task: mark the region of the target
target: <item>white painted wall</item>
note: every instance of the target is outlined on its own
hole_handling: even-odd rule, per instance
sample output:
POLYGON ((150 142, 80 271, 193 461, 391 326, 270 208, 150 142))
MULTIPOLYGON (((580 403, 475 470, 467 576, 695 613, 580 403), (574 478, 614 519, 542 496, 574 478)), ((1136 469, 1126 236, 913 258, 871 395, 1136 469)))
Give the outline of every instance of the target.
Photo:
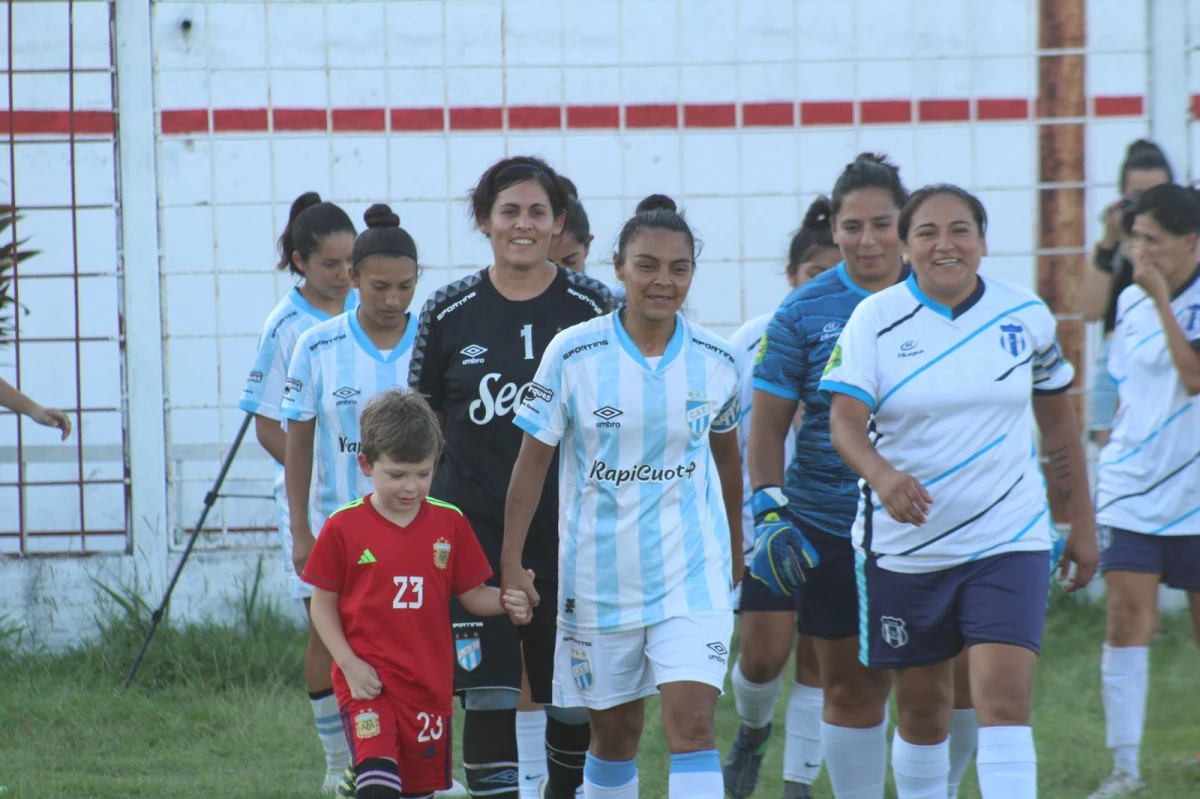
MULTIPOLYGON (((470 229, 461 197, 487 164, 507 154, 539 153, 577 182, 597 237, 590 269, 611 280, 602 260, 620 224, 643 195, 659 190, 679 200, 706 244, 690 305, 698 319, 724 332, 773 306, 783 295, 782 262, 790 234, 809 202, 859 150, 883 150, 898 160, 909 187, 946 179, 979 192, 991 215, 989 274, 1033 286, 1036 225, 1036 129, 1031 110, 1037 92, 1036 0, 587 0, 467 0, 170 2, 119 0, 115 28, 120 123, 115 134, 88 135, 74 144, 77 235, 71 238, 71 145, 60 136, 21 134, 13 150, 16 202, 27 210, 20 234, 42 251, 25 272, 60 271, 78 255, 82 271, 81 333, 111 339, 81 346, 83 407, 119 407, 125 393, 129 425, 115 412, 85 412, 81 429, 87 474, 121 476, 130 457, 133 538, 88 539, 114 555, 0 561, 0 606, 46 644, 68 643, 91 622, 94 578, 142 591, 156 604, 182 544, 243 415, 235 408, 263 319, 290 281, 272 270, 275 242, 294 196, 310 188, 345 206, 356 220, 371 202, 389 201, 419 244, 425 269, 414 308, 439 285, 489 262, 487 243, 470 229), (499 111, 529 106, 562 108, 559 129, 519 130, 520 112, 499 111), (402 131, 413 109, 450 109, 438 131, 402 131), (579 119, 623 106, 625 125, 601 130, 576 127, 579 119), (330 130, 294 130, 297 109, 330 113, 330 130), (792 103, 792 124, 755 125, 774 103, 792 103), (851 112, 860 124, 815 124, 813 114, 851 112), (671 128, 645 127, 638 115, 677 114, 671 128), (930 114, 962 108, 971 115, 958 121, 929 121, 930 114), (131 337, 123 364, 116 338, 122 318, 131 337), (493 116, 502 123, 471 131, 461 124, 493 116), (905 122, 872 122, 899 109, 905 122)), ((1089 0, 1088 87, 1087 129, 1089 214, 1095 216, 1115 191, 1117 166, 1128 141, 1149 132, 1149 112, 1200 94, 1200 10, 1186 0, 1089 0), (1187 73, 1159 73, 1151 84, 1149 7, 1187 19, 1187 73)), ((284 585, 271 534, 221 533, 224 528, 269 528, 274 513, 267 499, 219 501, 207 536, 177 590, 176 612, 188 616, 214 612, 265 551, 274 587, 284 585)), ((14 110, 65 110, 69 104, 66 2, 18 2, 13 6, 13 69, 13 92, 14 110)), ((73 66, 102 70, 74 75, 75 107, 102 111, 115 107, 105 0, 76 1, 73 66)), ((74 344, 26 342, 20 348, 22 387, 48 405, 75 406, 74 344)), ((22 280, 23 337, 54 337, 74 328, 73 279, 22 280)), ((21 424, 28 479, 74 478, 76 451, 27 421, 21 424)), ((78 488, 26 488, 25 530, 78 529, 78 488)), ((250 439, 235 459, 227 492, 268 495, 272 468, 264 452, 250 439)), ((87 488, 88 528, 123 528, 127 502, 120 486, 87 488)), ((16 480, 16 420, 0 415, 0 482, 16 480)), ((1160 114, 1160 134, 1200 148, 1200 125, 1160 114)), ((16 530, 16 489, 0 488, 0 532, 16 530)), ((78 537, 37 540, 28 550, 79 551, 78 537)), ((8 185, 10 151, 0 145, 0 185, 8 185)), ((0 375, 12 380, 11 353, 3 352, 0 375)), ((0 552, 14 552, 15 539, 0 537, 0 552)))

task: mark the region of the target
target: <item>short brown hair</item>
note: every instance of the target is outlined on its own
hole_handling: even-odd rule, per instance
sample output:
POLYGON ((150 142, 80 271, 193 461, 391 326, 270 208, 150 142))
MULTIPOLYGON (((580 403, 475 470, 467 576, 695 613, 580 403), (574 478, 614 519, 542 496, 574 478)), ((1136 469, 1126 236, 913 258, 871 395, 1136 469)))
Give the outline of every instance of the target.
POLYGON ((443 437, 437 418, 423 395, 400 388, 393 388, 372 397, 360 416, 361 453, 369 464, 375 464, 383 455, 395 462, 413 464, 440 457, 443 445, 443 437))

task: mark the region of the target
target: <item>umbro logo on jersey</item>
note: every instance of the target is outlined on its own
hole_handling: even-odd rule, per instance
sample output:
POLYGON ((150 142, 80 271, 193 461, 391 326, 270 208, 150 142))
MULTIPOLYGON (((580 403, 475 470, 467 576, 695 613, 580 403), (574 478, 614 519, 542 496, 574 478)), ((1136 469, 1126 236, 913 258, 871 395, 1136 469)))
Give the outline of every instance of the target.
POLYGON ((471 344, 461 350, 460 353, 467 357, 461 362, 465 365, 484 363, 485 359, 481 356, 488 352, 487 348, 476 344, 471 344))
POLYGON ((376 563, 377 561, 375 557, 369 549, 365 549, 358 561, 358 565, 366 565, 376 563))
POLYGON ((332 395, 338 399, 337 406, 357 404, 357 399, 353 399, 362 393, 359 389, 347 386, 343 386, 332 392, 332 395))
POLYGON ((606 405, 592 412, 597 417, 601 420, 596 423, 596 428, 618 428, 621 426, 619 422, 613 421, 618 417, 623 415, 623 411, 608 405, 606 405))

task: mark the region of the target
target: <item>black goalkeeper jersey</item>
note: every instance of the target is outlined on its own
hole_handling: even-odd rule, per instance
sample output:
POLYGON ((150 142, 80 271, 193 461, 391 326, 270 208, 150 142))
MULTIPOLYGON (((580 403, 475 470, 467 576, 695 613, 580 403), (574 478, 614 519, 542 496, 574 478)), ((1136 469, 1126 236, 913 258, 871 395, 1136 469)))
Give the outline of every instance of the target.
MULTIPOLYGON (((608 288, 597 280, 559 267, 554 281, 539 297, 523 301, 509 301, 496 290, 486 268, 436 291, 422 311, 410 366, 410 388, 427 395, 434 410, 445 414, 445 450, 434 477, 431 495, 456 505, 476 520, 476 533, 493 568, 497 568, 501 548, 505 500, 511 474, 524 434, 513 422, 513 413, 528 383, 532 381, 547 345, 559 331, 611 311, 612 298, 608 288)), ((556 454, 530 528, 523 563, 541 579, 558 580, 558 462, 556 454)))

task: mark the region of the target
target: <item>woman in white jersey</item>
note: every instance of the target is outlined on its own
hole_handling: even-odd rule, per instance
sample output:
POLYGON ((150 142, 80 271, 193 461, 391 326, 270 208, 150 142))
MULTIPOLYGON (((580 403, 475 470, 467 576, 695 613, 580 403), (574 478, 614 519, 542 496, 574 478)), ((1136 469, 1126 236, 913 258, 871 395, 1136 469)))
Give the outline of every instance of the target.
POLYGON ((712 727, 716 705, 725 677, 733 624, 730 593, 743 574, 741 515, 742 480, 736 432, 740 385, 734 357, 726 342, 678 314, 694 278, 696 245, 691 230, 669 198, 656 194, 642 201, 619 235, 614 261, 618 279, 626 285, 628 302, 611 314, 565 329, 553 338, 514 418, 525 434, 508 489, 501 565, 503 586, 518 586, 537 602, 536 592, 522 565, 523 545, 551 463, 560 447, 558 635, 553 682, 556 704, 587 706, 593 735, 584 770, 584 797, 638 797, 636 756, 644 719, 644 697, 661 691, 663 727, 671 757, 668 795, 693 799, 721 799, 724 790, 712 727))
POLYGON ((967 647, 971 693, 979 723, 977 769, 983 799, 1029 799, 1036 796, 1036 756, 1029 721, 1029 704, 1045 613, 1052 523, 1046 503, 1046 482, 1034 453, 1035 418, 1048 464, 1049 490, 1067 506, 1071 523, 1061 574, 1075 568, 1067 589, 1080 589, 1092 578, 1098 558, 1082 443, 1068 395, 1075 371, 1059 352, 1055 322, 1046 305, 1030 291, 977 275, 986 251, 986 212, 977 198, 958 187, 942 184, 915 191, 902 212, 897 226, 914 273, 906 281, 863 300, 850 317, 829 360, 819 388, 832 396, 831 431, 834 447, 861 478, 862 495, 853 533, 857 561, 863 662, 874 668, 894 669, 899 722, 892 749, 893 774, 900 799, 947 796, 953 659, 967 647))
MULTIPOLYGON (((745 580, 739 588, 738 628, 740 647, 732 672, 735 704, 750 747, 729 749, 724 770, 726 794, 733 799, 742 799, 753 792, 782 683, 781 674, 793 650, 792 641, 797 625, 796 601, 791 597, 777 597, 745 580)), ((806 799, 821 769, 821 719, 824 698, 813 640, 798 630, 795 677, 788 700, 783 772, 785 783, 784 799, 806 799)), ((822 195, 811 204, 790 243, 785 274, 790 290, 835 266, 843 259, 832 237, 830 200, 822 195)), ((737 431, 743 463, 743 552, 750 553, 754 545, 754 520, 750 502, 752 491, 747 456, 756 356, 774 311, 748 321, 730 338, 741 376, 741 423, 737 431)), ((783 462, 790 465, 795 445, 794 436, 787 436, 783 462)), ((793 427, 798 429, 802 406, 795 415, 793 427)))
POLYGON ((1119 295, 1108 369, 1117 387, 1120 403, 1110 440, 1099 456, 1096 506, 1103 547, 1101 566, 1107 589, 1107 634, 1102 657, 1102 686, 1107 725, 1107 743, 1114 756, 1114 771, 1091 799, 1112 799, 1142 788, 1138 761, 1148 687, 1148 645, 1155 629, 1159 583, 1188 592, 1194 632, 1200 642, 1200 401, 1200 252, 1200 202, 1192 190, 1166 183, 1143 192, 1133 209, 1132 240, 1133 284, 1119 295))
MULTIPOLYGON (((307 600, 312 591, 294 573, 288 502, 284 479, 286 430, 281 410, 287 374, 297 339, 307 329, 355 307, 358 295, 352 290, 350 262, 356 232, 350 217, 337 205, 323 201, 316 192, 304 192, 291 206, 287 224, 279 240, 280 260, 276 268, 289 271, 301 281, 290 289, 270 313, 263 326, 256 357, 238 406, 254 416, 257 439, 275 462, 275 494, 278 530, 283 550, 283 567, 292 576, 293 596, 307 600)), ((318 635, 310 631, 305 660, 305 679, 317 729, 327 759, 323 791, 334 791, 349 760, 349 752, 331 682, 332 659, 318 635)))

